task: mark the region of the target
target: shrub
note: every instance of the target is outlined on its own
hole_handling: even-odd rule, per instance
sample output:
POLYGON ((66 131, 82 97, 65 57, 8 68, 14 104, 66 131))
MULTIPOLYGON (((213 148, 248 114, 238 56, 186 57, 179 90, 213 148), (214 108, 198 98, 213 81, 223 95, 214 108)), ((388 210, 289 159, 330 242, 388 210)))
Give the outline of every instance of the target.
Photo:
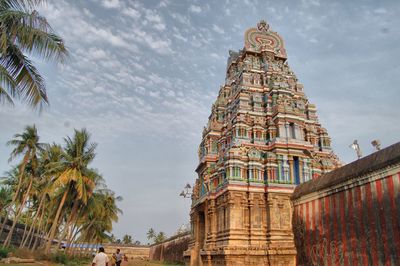
POLYGON ((6 258, 9 252, 10 251, 6 248, 1 248, 0 246, 0 259, 2 258, 6 258))

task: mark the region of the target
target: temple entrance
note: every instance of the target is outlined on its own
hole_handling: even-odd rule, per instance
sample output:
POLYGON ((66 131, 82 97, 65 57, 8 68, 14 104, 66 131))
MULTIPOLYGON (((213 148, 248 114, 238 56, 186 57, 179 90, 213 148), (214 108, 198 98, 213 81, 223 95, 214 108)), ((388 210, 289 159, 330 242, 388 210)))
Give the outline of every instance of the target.
POLYGON ((296 185, 300 184, 300 180, 299 165, 299 157, 295 156, 293 157, 294 167, 294 175, 295 183, 296 185))
POLYGON ((203 211, 199 212, 199 219, 198 230, 199 249, 203 249, 205 241, 205 215, 203 211))

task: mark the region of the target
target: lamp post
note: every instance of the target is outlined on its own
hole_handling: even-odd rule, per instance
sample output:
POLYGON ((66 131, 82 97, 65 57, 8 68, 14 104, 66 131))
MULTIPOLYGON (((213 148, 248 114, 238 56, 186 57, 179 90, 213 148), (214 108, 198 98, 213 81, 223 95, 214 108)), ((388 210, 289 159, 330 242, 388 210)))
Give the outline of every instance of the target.
POLYGON ((362 154, 361 150, 360 145, 359 145, 357 140, 354 140, 352 144, 349 147, 355 150, 358 158, 359 160, 362 156, 362 154))
POLYGON ((380 140, 376 139, 371 142, 372 146, 377 150, 375 151, 379 151, 381 149, 381 145, 380 140))
POLYGON ((190 191, 191 187, 192 186, 188 183, 187 183, 182 191, 182 192, 178 195, 183 197, 186 198, 190 198, 192 194, 190 191))

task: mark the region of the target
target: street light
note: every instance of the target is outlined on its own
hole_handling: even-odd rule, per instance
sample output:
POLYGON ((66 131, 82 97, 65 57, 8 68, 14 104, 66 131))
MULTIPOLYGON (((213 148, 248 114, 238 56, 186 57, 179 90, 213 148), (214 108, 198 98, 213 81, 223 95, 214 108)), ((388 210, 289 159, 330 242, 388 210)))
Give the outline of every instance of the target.
POLYGON ((183 198, 187 198, 191 197, 192 193, 190 192, 191 186, 189 183, 187 183, 182 191, 179 195, 180 196, 185 197, 183 198))
POLYGON ((375 139, 375 141, 374 139, 371 143, 374 148, 378 151, 381 149, 381 145, 380 140, 375 139))
POLYGON ((360 147, 357 140, 354 140, 352 144, 349 147, 355 150, 358 158, 359 160, 362 156, 361 148, 360 147))

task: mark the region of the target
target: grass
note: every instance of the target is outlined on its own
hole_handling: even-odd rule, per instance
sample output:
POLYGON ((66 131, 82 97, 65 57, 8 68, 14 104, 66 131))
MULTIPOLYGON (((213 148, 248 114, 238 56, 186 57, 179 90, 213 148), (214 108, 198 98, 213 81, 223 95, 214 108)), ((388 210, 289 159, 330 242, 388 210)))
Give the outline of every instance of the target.
POLYGON ((34 259, 38 262, 36 263, 12 264, 4 264, 0 263, 0 265, 28 265, 26 266, 33 265, 37 265, 54 266, 58 265, 73 266, 84 266, 89 265, 91 261, 91 257, 75 257, 71 255, 66 254, 63 252, 59 252, 48 255, 44 254, 42 251, 38 250, 34 252, 27 249, 6 249, 0 248, 0 258, 5 258, 9 252, 12 252, 14 256, 18 258, 29 259, 34 259))

